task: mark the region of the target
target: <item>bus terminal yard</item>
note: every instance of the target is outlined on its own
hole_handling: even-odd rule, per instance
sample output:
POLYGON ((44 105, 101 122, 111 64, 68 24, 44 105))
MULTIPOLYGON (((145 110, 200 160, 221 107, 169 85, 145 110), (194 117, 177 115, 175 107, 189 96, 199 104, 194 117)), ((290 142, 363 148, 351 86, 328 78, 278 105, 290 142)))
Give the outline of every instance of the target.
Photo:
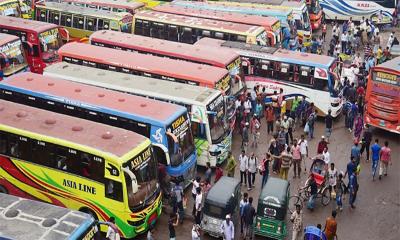
POLYGON ((74 240, 99 239, 190 239, 194 240, 213 239, 237 240, 248 239, 397 239, 400 234, 399 162, 400 144, 400 30, 397 20, 400 9, 398 1, 355 3, 345 0, 344 4, 355 9, 352 18, 342 14, 328 1, 201 1, 105 0, 28 1, 4 0, 0 5, 0 239, 69 239, 74 240))

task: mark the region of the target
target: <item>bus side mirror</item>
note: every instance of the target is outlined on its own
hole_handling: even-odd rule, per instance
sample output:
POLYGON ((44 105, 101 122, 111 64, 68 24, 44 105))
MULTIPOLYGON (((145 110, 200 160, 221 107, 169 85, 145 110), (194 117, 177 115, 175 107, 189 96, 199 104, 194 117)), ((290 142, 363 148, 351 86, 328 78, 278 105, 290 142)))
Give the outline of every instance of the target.
POLYGON ((137 183, 137 179, 134 173, 127 167, 126 167, 122 169, 124 170, 123 171, 128 174, 131 180, 132 187, 132 191, 134 194, 138 192, 138 188, 139 188, 137 183))

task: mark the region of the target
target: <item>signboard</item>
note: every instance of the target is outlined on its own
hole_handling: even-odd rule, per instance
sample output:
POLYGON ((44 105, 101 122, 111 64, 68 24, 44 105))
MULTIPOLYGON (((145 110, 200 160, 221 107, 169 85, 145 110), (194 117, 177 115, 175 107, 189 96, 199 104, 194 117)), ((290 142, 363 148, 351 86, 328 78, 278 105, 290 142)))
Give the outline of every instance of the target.
POLYGON ((171 123, 167 129, 167 131, 172 133, 174 135, 179 138, 186 133, 190 126, 190 121, 186 114, 184 114, 179 117, 173 122, 171 123))
POLYGON ((399 85, 400 80, 400 76, 395 75, 393 74, 382 72, 375 71, 377 72, 373 72, 373 76, 372 77, 373 81, 379 82, 386 83, 394 85, 399 85))
POLYGON ((21 43, 18 39, 17 41, 9 42, 1 46, 0 47, 0 52, 5 54, 8 58, 14 58, 22 54, 21 49, 21 43))
POLYGON ((224 92, 227 92, 230 88, 230 77, 231 79, 230 75, 226 75, 225 77, 218 82, 217 82, 216 87, 219 91, 220 90, 224 92))
POLYGON ((58 41, 58 29, 56 28, 52 29, 51 29, 44 32, 40 33, 39 37, 41 41, 47 44, 52 43, 54 43, 58 41))
POLYGON ((124 165, 128 167, 132 172, 134 172, 143 167, 147 165, 151 158, 152 154, 151 148, 149 147, 148 147, 137 155, 137 156, 133 158, 125 164, 124 165))

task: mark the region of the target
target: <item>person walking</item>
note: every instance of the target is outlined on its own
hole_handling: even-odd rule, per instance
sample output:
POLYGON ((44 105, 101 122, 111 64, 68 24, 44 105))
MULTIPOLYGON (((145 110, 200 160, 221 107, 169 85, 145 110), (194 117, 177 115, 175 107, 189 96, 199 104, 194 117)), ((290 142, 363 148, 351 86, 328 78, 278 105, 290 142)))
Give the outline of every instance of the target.
POLYGON ((370 125, 366 125, 366 127, 363 134, 362 140, 362 144, 360 152, 361 157, 363 154, 365 150, 366 153, 366 162, 369 162, 370 153, 369 148, 370 150, 370 146, 372 139, 372 132, 369 126, 370 125))
POLYGON ((195 220, 196 224, 199 224, 200 226, 201 222, 202 206, 203 196, 202 191, 200 186, 196 190, 196 194, 195 205, 196 209, 195 220))
POLYGON ((353 175, 351 174, 357 170, 358 163, 357 165, 355 158, 352 155, 350 158, 350 162, 348 163, 346 167, 346 171, 344 176, 345 178, 347 174, 348 176, 349 182, 350 180, 350 176, 353 175))
POLYGON ((354 144, 351 149, 351 155, 349 156, 354 157, 355 160, 357 164, 357 166, 360 162, 360 149, 358 145, 359 143, 357 139, 355 139, 354 142, 354 144))
POLYGON ((308 154, 308 144, 307 140, 306 140, 304 135, 301 135, 300 140, 299 138, 298 144, 300 147, 301 157, 301 161, 303 161, 304 165, 304 169, 305 173, 307 171, 306 166, 306 159, 307 159, 309 155, 308 154))
POLYGON ((321 139, 319 143, 318 142, 317 150, 317 154, 322 154, 324 149, 327 148, 327 144, 328 144, 326 140, 325 141, 325 136, 321 136, 321 139))
POLYGON ((254 235, 253 226, 254 218, 256 215, 256 211, 252 204, 253 202, 253 198, 249 196, 248 203, 244 208, 244 238, 252 240, 254 235))
POLYGON ((328 170, 328 175, 329 191, 332 198, 335 199, 336 195, 336 187, 337 183, 338 173, 337 169, 335 168, 335 164, 331 162, 330 167, 328 170))
POLYGON ((328 113, 325 118, 325 132, 327 140, 327 143, 329 143, 330 139, 330 137, 332 133, 333 118, 331 114, 331 108, 330 110, 329 108, 328 113))
POLYGON ((251 147, 253 147, 257 148, 258 146, 258 142, 260 135, 260 129, 261 125, 258 119, 256 114, 254 114, 253 117, 250 122, 250 131, 252 135, 252 142, 251 147))
POLYGON ((387 173, 389 163, 392 164, 391 161, 391 148, 390 150, 388 141, 385 141, 384 145, 385 146, 381 148, 380 155, 380 168, 379 175, 379 179, 380 181, 383 173, 384 175, 385 176, 389 175, 387 173))
POLYGON ((233 156, 232 153, 229 153, 227 165, 226 164, 225 171, 227 172, 227 176, 230 177, 234 177, 235 171, 237 165, 236 161, 233 156))
MULTIPOLYGON (((201 181, 201 177, 197 176, 195 180, 192 181, 192 189, 191 194, 192 192, 192 197, 195 203, 196 195, 197 191, 196 190, 199 186, 200 188, 201 181)), ((196 211, 195 210, 196 208, 194 203, 193 205, 192 216, 195 216, 196 211)))
POLYGON ((285 115, 283 118, 283 119, 281 123, 281 127, 283 128, 285 139, 286 144, 289 145, 289 131, 290 123, 287 116, 285 115))
POLYGON ((247 148, 249 141, 249 122, 245 122, 245 125, 242 130, 242 142, 241 146, 242 150, 247 150, 247 148))
POLYGON ((379 144, 379 140, 377 139, 375 139, 375 143, 371 146, 372 158, 372 172, 373 182, 375 179, 375 177, 377 170, 379 162, 381 147, 379 144))
POLYGON ((301 233, 303 229, 303 213, 302 213, 300 204, 296 204, 296 211, 293 212, 290 218, 290 221, 293 223, 292 228, 292 240, 298 240, 301 235, 301 233))
POLYGON ((218 181, 223 175, 223 170, 220 166, 216 166, 215 173, 214 184, 218 182, 218 181))
POLYGON ((235 231, 234 228, 234 224, 231 220, 231 218, 230 214, 227 214, 226 217, 225 221, 223 221, 220 227, 220 230, 223 235, 223 239, 226 240, 234 240, 234 235, 235 231))
POLYGON ((359 141, 360 139, 364 124, 363 121, 362 115, 357 113, 356 116, 354 126, 354 138, 358 140, 359 141))
POLYGON ((325 21, 322 26, 322 38, 324 42, 326 38, 327 29, 327 25, 325 21))
POLYGON ((199 225, 195 224, 193 224, 192 231, 192 240, 200 240, 200 229, 201 229, 199 225))
POLYGON ((212 171, 211 167, 210 162, 206 162, 206 169, 204 177, 205 177, 205 181, 211 182, 212 172, 212 171))
POLYGON ((271 161, 271 157, 270 153, 267 152, 265 155, 265 156, 260 165, 260 167, 259 169, 262 176, 262 180, 261 189, 263 188, 268 179, 269 173, 269 166, 271 161))
POLYGON ((309 116, 308 115, 307 122, 309 130, 309 135, 310 139, 313 139, 314 137, 314 124, 317 117, 317 110, 314 111, 313 110, 309 116))
POLYGON ((356 172, 352 172, 349 178, 349 183, 348 185, 350 197, 349 195, 349 203, 352 209, 356 208, 355 207, 354 203, 356 199, 359 186, 358 183, 357 174, 356 172))
POLYGON ((179 215, 175 214, 176 213, 171 213, 169 219, 168 223, 169 235, 169 239, 172 240, 176 240, 176 234, 175 227, 178 226, 179 219, 179 215))
POLYGON ((342 211, 343 209, 343 196, 346 192, 347 187, 346 186, 343 180, 343 174, 341 173, 339 173, 336 185, 336 205, 337 205, 336 209, 342 211))
POLYGON ((280 160, 280 153, 276 139, 271 139, 270 147, 269 148, 269 152, 271 155, 273 159, 273 163, 272 168, 273 171, 276 175, 278 173, 280 160))
POLYGON ((184 198, 183 187, 178 183, 176 183, 173 189, 172 195, 174 199, 173 212, 178 214, 181 223, 183 223, 184 210, 183 203, 183 196, 184 198))
POLYGON ((289 179, 288 178, 288 175, 289 169, 292 163, 293 158, 292 155, 291 153, 290 155, 290 147, 287 147, 282 153, 280 157, 281 159, 280 177, 285 180, 289 179))
POLYGON ((301 168, 301 150, 299 145, 298 144, 296 139, 295 139, 291 148, 291 152, 293 157, 293 170, 294 174, 293 178, 296 178, 298 175, 298 178, 300 178, 301 168))
POLYGON ((267 134, 273 133, 273 128, 275 117, 273 109, 271 106, 272 105, 268 105, 266 109, 265 113, 267 124, 267 134))
POLYGON ((255 177, 257 170, 257 164, 258 160, 254 153, 254 151, 251 156, 248 160, 248 191, 252 190, 252 186, 254 186, 255 181, 255 177))
POLYGON ((245 207, 248 203, 248 194, 246 191, 243 195, 243 197, 240 202, 239 208, 240 214, 240 218, 241 234, 243 237, 244 227, 244 209, 245 207))
POLYGON ((244 184, 246 187, 247 183, 247 177, 248 163, 248 159, 247 155, 246 155, 244 150, 242 150, 242 152, 240 156, 239 155, 239 160, 240 178, 240 183, 243 184, 243 180, 244 180, 244 184))
POLYGON ((335 237, 337 240, 337 226, 336 217, 337 213, 336 210, 333 210, 331 216, 326 219, 325 227, 324 228, 324 232, 327 238, 327 240, 333 240, 335 237))

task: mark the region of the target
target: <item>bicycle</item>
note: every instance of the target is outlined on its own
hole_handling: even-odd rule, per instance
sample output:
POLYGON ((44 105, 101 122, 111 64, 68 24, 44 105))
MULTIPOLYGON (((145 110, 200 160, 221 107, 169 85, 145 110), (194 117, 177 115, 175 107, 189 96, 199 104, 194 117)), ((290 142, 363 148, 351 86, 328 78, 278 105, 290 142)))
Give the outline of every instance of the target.
MULTIPOLYGON (((305 187, 301 188, 298 189, 298 194, 290 197, 289 200, 289 211, 291 215, 296 209, 296 205, 298 204, 302 208, 303 208, 303 204, 308 201, 311 195, 310 192, 310 188, 307 183, 306 183, 305 187)), ((320 187, 319 188, 316 196, 315 199, 321 198, 321 204, 326 207, 329 203, 331 199, 331 195, 328 186, 324 184, 320 187)))

